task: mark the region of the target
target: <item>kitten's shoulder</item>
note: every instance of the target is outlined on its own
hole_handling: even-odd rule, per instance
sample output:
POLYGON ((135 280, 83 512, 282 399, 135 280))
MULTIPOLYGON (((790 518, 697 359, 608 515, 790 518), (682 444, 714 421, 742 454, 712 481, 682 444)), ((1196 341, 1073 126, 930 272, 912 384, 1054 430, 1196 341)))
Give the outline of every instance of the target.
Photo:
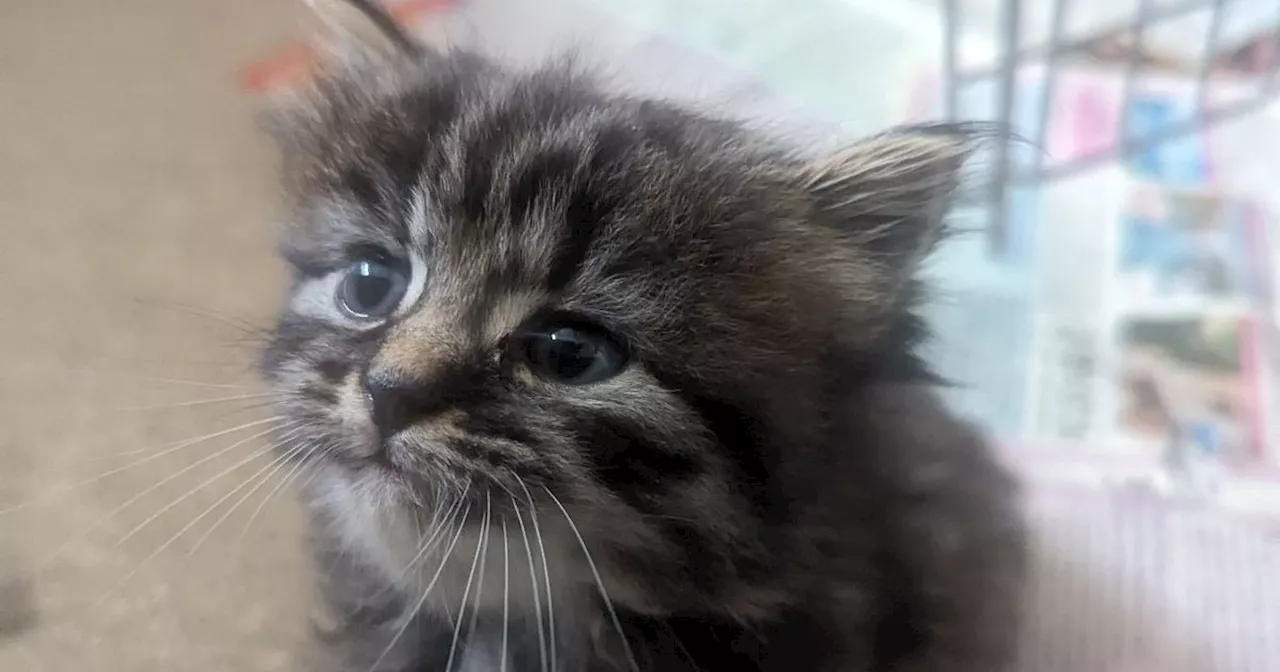
POLYGON ((876 500, 881 578, 878 583, 882 622, 877 644, 881 656, 899 660, 892 669, 912 672, 939 669, 992 672, 1009 669, 1016 649, 1016 632, 1028 559, 1027 533, 1020 510, 1021 488, 1011 472, 1001 462, 989 437, 976 426, 952 413, 933 386, 893 384, 868 388, 849 424, 877 475, 876 500))
POLYGON ((847 431, 875 438, 867 446, 894 471, 911 481, 953 480, 965 477, 979 477, 1002 490, 1016 487, 1014 481, 998 461, 994 440, 973 422, 961 417, 946 404, 937 386, 917 383, 888 383, 870 386, 857 401, 857 410, 845 409, 853 415, 847 431))

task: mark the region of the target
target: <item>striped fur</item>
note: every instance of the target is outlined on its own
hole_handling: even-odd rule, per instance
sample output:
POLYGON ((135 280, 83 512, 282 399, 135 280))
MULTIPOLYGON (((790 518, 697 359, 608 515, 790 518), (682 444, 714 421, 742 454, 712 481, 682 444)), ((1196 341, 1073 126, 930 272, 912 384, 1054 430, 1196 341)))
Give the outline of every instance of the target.
POLYGON ((559 627, 551 644, 560 671, 642 670, 997 670, 1006 662, 1021 560, 1021 528, 1011 510, 1013 487, 972 430, 949 416, 926 387, 933 381, 913 352, 924 332, 914 314, 916 265, 940 237, 941 216, 970 143, 970 128, 901 129, 817 161, 732 123, 659 102, 607 94, 585 75, 561 64, 523 73, 504 71, 475 55, 355 59, 336 67, 281 110, 272 129, 282 148, 290 215, 282 252, 295 270, 292 294, 263 362, 285 412, 307 423, 309 440, 326 449, 310 491, 334 653, 323 662, 338 669, 443 670, 464 600, 477 605, 474 631, 463 627, 456 670, 494 665, 505 633, 508 671, 539 671, 547 650, 549 602, 559 627), (631 360, 621 375, 589 386, 562 386, 502 365, 502 344, 522 324, 551 310, 600 324, 623 341, 631 360), (408 302, 384 323, 355 323, 334 306, 335 277, 360 251, 373 247, 407 259, 413 270, 408 302), (359 391, 371 367, 408 377, 420 392, 390 428, 359 391), (627 640, 621 640, 577 539, 580 533, 595 562, 627 640), (425 539, 442 541, 413 561, 425 539), (468 593, 477 575, 485 590, 468 593))

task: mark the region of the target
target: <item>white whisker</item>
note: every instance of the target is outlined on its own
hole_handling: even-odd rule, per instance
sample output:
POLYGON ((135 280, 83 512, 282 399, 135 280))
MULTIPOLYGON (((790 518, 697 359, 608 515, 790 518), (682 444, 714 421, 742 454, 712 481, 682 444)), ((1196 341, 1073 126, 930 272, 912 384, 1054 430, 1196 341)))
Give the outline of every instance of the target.
MULTIPOLYGON (((189 556, 194 555, 206 540, 210 538, 217 528, 232 515, 250 498, 287 465, 289 460, 307 451, 308 446, 304 438, 294 441, 294 445, 266 466, 263 470, 270 468, 271 471, 238 499, 201 535, 188 551, 189 556)), ((275 447, 282 448, 288 443, 282 441, 275 447)))
MULTIPOLYGON (((427 524, 428 527, 434 528, 440 523, 441 515, 444 511, 446 507, 444 506, 447 496, 444 490, 437 488, 434 500, 432 506, 432 515, 427 524)), ((419 514, 421 507, 414 506, 412 509, 416 529, 420 530, 424 529, 421 522, 419 514)))
POLYGON ((557 643, 555 631, 555 616, 553 594, 545 547, 539 524, 536 505, 528 488, 521 478, 516 474, 516 480, 524 492, 529 503, 531 520, 538 545, 544 574, 547 601, 548 649, 550 668, 553 672, 557 669, 557 643))
MULTIPOLYGON (((145 520, 137 525, 117 541, 117 545, 121 545, 166 513, 182 502, 194 496, 210 485, 273 450, 275 446, 269 445, 256 450, 246 457, 207 479, 161 508, 145 520)), ((246 443, 258 437, 256 436, 241 441, 246 443)), ((233 490, 230 495, 237 491, 233 490)))
POLYGON ((251 389, 252 385, 228 383, 219 383, 163 377, 145 376, 131 373, 111 372, 106 372, 107 374, 143 382, 217 389, 251 389))
POLYGON ((547 645, 544 626, 538 578, 535 567, 531 543, 520 509, 520 503, 512 496, 512 504, 522 535, 528 562, 535 612, 535 618, 538 632, 539 646, 539 653, 542 672, 548 672, 547 645))
MULTIPOLYGON (((324 458, 334 450, 334 444, 328 443, 313 447, 301 459, 300 464, 305 464, 304 469, 311 469, 311 474, 303 485, 309 483, 323 471, 317 467, 323 463, 324 458)), ((246 523, 232 545, 231 553, 238 561, 243 553, 243 544, 253 522, 252 516, 246 523)), ((259 508, 263 507, 269 499, 264 499, 264 503, 260 501, 259 508)))
POLYGON ((410 558, 392 580, 387 582, 373 594, 372 599, 377 599, 400 584, 403 580, 425 555, 439 544, 444 531, 454 526, 458 519, 470 487, 469 481, 462 495, 458 497, 440 524, 432 524, 432 534, 419 545, 417 552, 410 558))
POLYGON ((466 520, 470 512, 470 504, 468 504, 463 520, 463 524, 458 525, 457 529, 448 547, 442 557, 441 564, 417 601, 409 613, 404 616, 404 622, 381 653, 368 669, 368 672, 375 672, 381 663, 395 646, 404 633, 417 617, 431 592, 442 574, 447 562, 451 559, 453 550, 466 527, 466 520))
MULTIPOLYGON (((85 464, 92 464, 142 454, 156 454, 180 444, 184 444, 189 440, 185 439, 177 442, 158 447, 153 446, 107 454, 100 454, 81 460, 85 464)), ((244 412, 264 408, 270 404, 264 403, 250 407, 239 408, 229 413, 225 413, 208 419, 208 420, 219 421, 244 412)), ((296 422, 285 420, 276 428, 281 428, 298 424, 296 422)))
MULTIPOLYGON (((277 493, 284 489, 292 479, 309 460, 304 459, 298 461, 274 487, 268 493, 253 511, 244 526, 235 543, 238 548, 243 541, 252 525, 268 504, 275 497, 277 493)), ((313 456, 319 453, 312 453, 313 456)))
MULTIPOLYGON (((190 530, 215 511, 220 506, 242 489, 248 486, 257 473, 221 497, 186 524, 141 561, 106 593, 95 602, 94 607, 99 606, 113 595, 152 561, 180 539, 190 530)), ((227 474, 268 451, 273 450, 275 446, 267 446, 258 452, 202 484, 166 507, 132 530, 119 543, 124 541, 182 500, 193 495, 218 478, 227 474)))
POLYGON ((239 447, 250 441, 263 436, 279 429, 278 427, 272 427, 245 440, 233 444, 208 455, 142 490, 109 512, 95 520, 88 526, 59 546, 41 565, 41 571, 58 559, 73 542, 85 538, 107 522, 115 517, 132 505, 146 496, 186 473, 239 447))
POLYGON ((602 599, 606 606, 614 626, 621 640, 631 668, 635 672, 639 672, 639 668, 614 606, 603 583, 601 576, 582 535, 565 507, 555 495, 545 486, 541 487, 561 511, 578 541, 583 551, 602 599))
POLYGON ((670 633, 673 640, 695 672, 704 672, 704 668, 698 664, 696 660, 680 638, 674 627, 670 623, 666 623, 665 626, 670 633))
POLYGON ((509 569, 509 545, 507 525, 505 515, 501 520, 503 541, 504 579, 503 608, 503 632, 501 642, 500 672, 506 672, 508 664, 508 650, 510 623, 509 618, 509 586, 510 582, 509 569))
POLYGON ((275 396, 274 393, 267 392, 214 398, 202 399, 163 404, 127 407, 116 410, 129 411, 149 411, 192 407, 206 405, 267 398, 275 396))
POLYGON ((87 479, 73 483, 41 497, 0 510, 0 515, 31 507, 40 503, 59 497, 79 488, 89 486, 113 475, 118 474, 186 448, 198 445, 212 439, 266 423, 280 421, 285 416, 273 416, 237 426, 178 443, 146 457, 87 479))
MULTIPOLYGON (((481 535, 477 537, 473 561, 468 576, 455 625, 449 653, 444 672, 449 672, 452 668, 456 653, 461 631, 462 620, 466 610, 467 602, 475 575, 476 569, 481 556, 481 548, 485 538, 481 535)), ((490 517, 490 504, 487 498, 485 515, 482 524, 482 529, 488 529, 490 517)))
MULTIPOLYGON (((481 554, 481 571, 477 583, 477 591, 475 596, 470 620, 467 627, 468 641, 475 636, 480 611, 487 565, 487 554, 489 543, 489 534, 491 521, 486 521, 480 531, 479 537, 483 543, 481 554)), ((486 510, 490 504, 490 492, 486 490, 486 510)))
POLYGON ((329 456, 335 449, 335 444, 331 443, 327 443, 314 450, 312 454, 303 458, 310 461, 310 465, 305 468, 310 469, 310 475, 297 486, 299 490, 305 490, 323 470, 320 467, 325 457, 329 456))
POLYGON ((157 299, 146 299, 140 298, 135 301, 141 305, 200 318, 234 329, 244 336, 248 336, 257 339, 265 339, 268 335, 268 331, 264 328, 253 324, 243 319, 233 316, 220 314, 205 308, 157 299))
POLYGON ((465 491, 463 496, 459 498, 451 508, 447 520, 449 524, 443 525, 434 525, 431 535, 421 546, 418 551, 406 564, 395 578, 393 583, 398 582, 404 578, 420 560, 428 552, 436 545, 437 538, 456 521, 458 514, 465 500, 465 491))

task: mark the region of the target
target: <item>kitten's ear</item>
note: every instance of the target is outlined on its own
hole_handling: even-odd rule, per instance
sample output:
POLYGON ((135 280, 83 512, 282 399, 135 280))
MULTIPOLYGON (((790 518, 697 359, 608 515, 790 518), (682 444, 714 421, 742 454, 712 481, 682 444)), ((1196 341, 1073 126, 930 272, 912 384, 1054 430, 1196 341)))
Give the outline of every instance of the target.
POLYGON ((431 54, 432 50, 403 26, 383 4, 387 0, 305 0, 306 3, 331 32, 329 49, 340 58, 420 61, 431 54))
POLYGON ((271 91, 266 98, 261 120, 264 129, 287 155, 302 153, 331 133, 333 124, 354 123, 370 109, 378 108, 384 97, 402 89, 407 76, 419 75, 424 67, 437 60, 438 53, 399 24, 382 3, 387 0, 304 0, 328 29, 312 43, 318 48, 317 63, 304 83, 271 91))
POLYGON ((868 138, 808 164, 801 171, 801 183, 814 199, 822 221, 835 227, 862 251, 896 271, 910 273, 944 236, 944 219, 960 188, 962 168, 980 139, 989 135, 978 128, 960 125, 937 125, 901 128, 868 138))

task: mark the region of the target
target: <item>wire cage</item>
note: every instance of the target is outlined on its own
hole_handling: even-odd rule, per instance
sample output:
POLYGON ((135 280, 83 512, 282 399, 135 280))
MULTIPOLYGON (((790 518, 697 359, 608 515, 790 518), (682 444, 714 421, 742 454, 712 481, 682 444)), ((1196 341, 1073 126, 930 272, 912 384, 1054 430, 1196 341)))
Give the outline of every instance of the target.
POLYGON ((1024 85, 1028 69, 1038 72, 1038 100, 1031 103, 1039 120, 1022 126, 1038 129, 1029 139, 1035 150, 1023 153, 1003 142, 991 160, 989 238, 993 251, 1005 245, 1011 191, 1034 187, 1107 163, 1127 160, 1147 148, 1181 139, 1209 127, 1261 109, 1280 92, 1280 3, 1275 0, 1133 0, 1110 3, 1112 12, 1100 12, 1096 0, 992 0, 975 10, 972 0, 940 0, 943 20, 943 116, 955 120, 972 118, 972 107, 965 104, 966 93, 982 87, 993 99, 982 105, 991 113, 985 116, 1018 132, 1015 111, 1028 91, 1024 85), (1059 77, 1067 66, 1106 67, 1118 81, 1120 108, 1109 141, 1062 160, 1051 160, 1045 150, 1059 77), (1133 129, 1135 96, 1152 77, 1181 79, 1189 93, 1189 103, 1179 116, 1155 128, 1133 129), (982 63, 965 63, 960 48, 963 32, 975 23, 974 14, 997 43, 998 54, 982 63), (1107 15, 1084 30, 1070 28, 1072 17, 1107 15), (1038 19, 1038 31, 1026 30, 1031 18, 1038 19), (1230 95, 1221 95, 1220 89, 1230 89, 1230 95))

